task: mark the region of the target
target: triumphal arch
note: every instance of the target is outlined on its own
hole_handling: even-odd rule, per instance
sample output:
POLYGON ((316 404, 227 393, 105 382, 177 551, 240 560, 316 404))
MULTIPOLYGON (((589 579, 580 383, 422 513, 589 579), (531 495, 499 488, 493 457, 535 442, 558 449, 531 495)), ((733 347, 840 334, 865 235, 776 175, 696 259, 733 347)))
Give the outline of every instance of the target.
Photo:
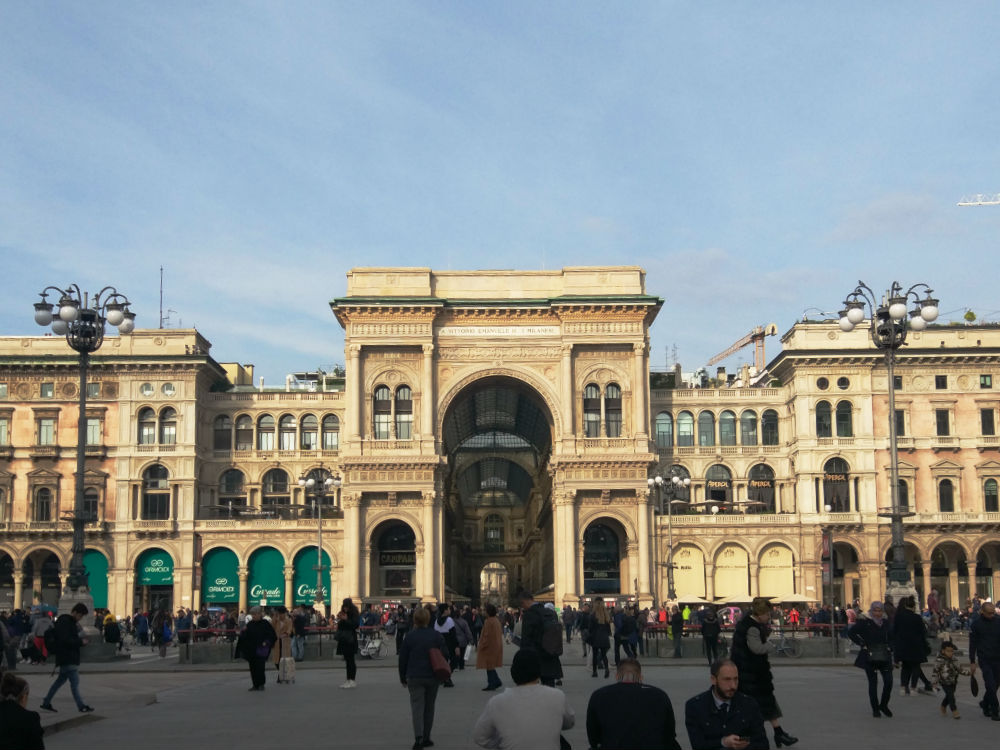
POLYGON ((354 598, 505 599, 522 587, 563 606, 597 594, 635 597, 643 604, 652 602, 652 513, 646 480, 656 461, 649 435, 648 330, 663 301, 646 294, 644 272, 639 267, 576 267, 550 271, 436 271, 425 268, 357 268, 348 273, 347 295, 330 303, 345 332, 346 367, 345 408, 339 466, 343 474, 343 591, 354 598))

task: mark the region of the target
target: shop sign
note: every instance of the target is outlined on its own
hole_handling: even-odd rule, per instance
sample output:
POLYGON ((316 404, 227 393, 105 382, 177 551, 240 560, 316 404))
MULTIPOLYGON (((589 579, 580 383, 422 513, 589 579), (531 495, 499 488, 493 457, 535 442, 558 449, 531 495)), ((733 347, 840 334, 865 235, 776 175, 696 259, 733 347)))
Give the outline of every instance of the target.
POLYGON ((206 590, 206 597, 208 601, 218 601, 222 600, 212 597, 223 597, 228 598, 237 594, 236 586, 226 577, 219 577, 209 583, 206 590))
POLYGON ((168 585, 173 583, 173 561, 169 555, 161 551, 155 551, 140 561, 137 569, 139 585, 168 585))
POLYGON ((379 566, 414 566, 416 563, 415 551, 384 551, 379 553, 379 566))

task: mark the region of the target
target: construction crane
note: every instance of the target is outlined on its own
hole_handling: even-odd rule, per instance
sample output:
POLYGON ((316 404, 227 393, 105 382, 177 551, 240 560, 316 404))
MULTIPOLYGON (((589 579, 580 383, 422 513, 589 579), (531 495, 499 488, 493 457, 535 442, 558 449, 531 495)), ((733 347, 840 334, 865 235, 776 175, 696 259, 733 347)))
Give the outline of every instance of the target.
POLYGON ((765 358, 764 337, 777 335, 777 326, 773 322, 765 326, 757 326, 748 334, 723 351, 713 357, 708 361, 707 366, 711 366, 727 358, 752 342, 755 347, 755 366, 758 373, 763 371, 765 364, 765 358))
POLYGON ((977 206, 1000 205, 1000 193, 996 194, 976 194, 962 198, 957 204, 959 206, 977 206))

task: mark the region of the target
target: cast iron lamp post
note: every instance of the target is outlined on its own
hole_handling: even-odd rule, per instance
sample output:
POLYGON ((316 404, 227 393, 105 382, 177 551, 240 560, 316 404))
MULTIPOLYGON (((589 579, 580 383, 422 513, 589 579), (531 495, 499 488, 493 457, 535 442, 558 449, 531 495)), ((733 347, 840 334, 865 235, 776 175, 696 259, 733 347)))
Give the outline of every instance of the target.
POLYGON ((75 283, 65 289, 49 286, 40 293, 41 301, 34 304, 34 319, 40 326, 51 326, 52 333, 65 337, 70 347, 79 354, 79 410, 74 502, 72 551, 67 581, 68 597, 65 591, 60 603, 60 612, 68 612, 75 603, 90 596, 83 589, 88 589, 88 577, 83 561, 85 545, 84 528, 87 519, 84 514, 84 482, 86 455, 87 427, 86 409, 89 360, 91 354, 99 349, 103 343, 106 322, 117 327, 120 335, 133 332, 135 315, 129 309, 130 301, 110 285, 92 295, 82 292, 75 283), (47 300, 50 291, 59 296, 59 301, 55 306, 47 300))
POLYGON ((673 548, 672 541, 672 507, 675 502, 685 502, 681 496, 682 489, 688 489, 691 482, 690 477, 683 477, 672 468, 669 475, 666 479, 659 474, 646 480, 650 490, 656 490, 659 509, 662 515, 665 497, 667 500, 666 505, 668 520, 667 578, 668 584, 667 596, 669 601, 673 601, 676 597, 674 582, 673 548))
POLYGON ((322 510, 323 502, 329 494, 336 494, 343 483, 339 475, 328 475, 323 481, 317 481, 315 477, 303 475, 298 480, 299 486, 303 488, 306 495, 312 494, 314 505, 314 510, 317 520, 317 562, 315 567, 317 578, 314 602, 314 607, 319 611, 324 610, 324 600, 322 574, 324 568, 322 558, 323 549, 322 540, 322 510))
POLYGON ((891 596, 894 603, 898 603, 900 597, 916 594, 905 561, 903 518, 913 514, 902 510, 899 504, 898 481, 898 455, 894 389, 894 370, 897 350, 904 345, 909 330, 922 331, 939 316, 938 300, 931 296, 933 290, 923 283, 918 283, 905 290, 898 282, 894 282, 878 303, 874 292, 860 280, 854 291, 849 294, 840 313, 840 328, 847 333, 866 320, 866 306, 870 315, 870 336, 875 347, 884 353, 888 377, 888 409, 890 456, 890 487, 891 509, 878 515, 891 518, 892 558, 888 567, 887 596, 891 596), (913 309, 906 309, 912 299, 913 309), (922 299, 917 290, 925 295, 922 299))

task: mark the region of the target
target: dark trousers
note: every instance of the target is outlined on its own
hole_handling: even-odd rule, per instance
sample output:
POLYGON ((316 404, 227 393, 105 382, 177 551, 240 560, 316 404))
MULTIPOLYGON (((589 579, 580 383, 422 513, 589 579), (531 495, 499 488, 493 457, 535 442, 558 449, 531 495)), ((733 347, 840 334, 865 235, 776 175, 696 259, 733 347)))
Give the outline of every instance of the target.
POLYGON ((944 697, 941 703, 941 707, 949 707, 952 711, 956 711, 957 709, 955 698, 956 684, 946 685, 948 684, 941 683, 941 687, 944 693, 944 697))
POLYGON ((674 657, 679 659, 682 655, 682 631, 676 630, 672 630, 672 633, 674 645, 674 657))
POLYGON ((703 638, 705 650, 709 665, 713 664, 719 657, 719 643, 717 635, 716 637, 705 637, 703 638))
POLYGON ((255 656, 249 660, 249 668, 253 687, 261 687, 265 685, 266 680, 265 659, 260 657, 255 656))
POLYGON ((620 651, 622 645, 622 641, 617 634, 614 637, 614 662, 616 666, 619 664, 621 658, 620 651))
POLYGON ((595 646, 592 649, 592 659, 593 671, 596 675, 597 669, 603 667, 606 671, 609 669, 607 653, 607 649, 595 646))
POLYGON ((408 630, 397 627, 395 638, 396 654, 398 655, 401 649, 402 643, 408 630))
POLYGON ((908 690, 917 686, 918 682, 922 680, 924 687, 929 690, 932 687, 929 681, 923 673, 920 662, 903 661, 901 664, 901 670, 900 685, 908 690))
POLYGON ((625 652, 627 658, 636 658, 636 649, 630 640, 622 640, 622 646, 625 652))
POLYGON ((870 702, 873 710, 879 708, 879 706, 888 706, 893 684, 892 671, 892 667, 890 663, 878 668, 870 664, 865 669, 868 682, 868 690, 870 702), (883 681, 881 700, 878 699, 877 684, 877 675, 881 673, 883 681))
POLYGON ((354 680, 357 674, 356 657, 356 653, 353 652, 348 654, 344 654, 344 656, 346 667, 346 675, 348 680, 354 680))
POLYGON ((572 625, 565 625, 566 638, 566 642, 569 643, 571 642, 572 631, 573 627, 572 625))
POLYGON ((433 725, 436 696, 438 691, 439 683, 435 678, 408 678, 407 683, 410 699, 411 714, 414 736, 424 739, 429 739, 433 725))
POLYGON ((987 713, 996 714, 1000 708, 997 697, 998 681, 1000 681, 1000 660, 990 661, 980 659, 979 662, 979 667, 982 673, 984 685, 984 695, 981 704, 987 713))
POLYGON ((487 687, 498 688, 502 686, 502 682, 498 674, 496 669, 487 669, 487 687))

